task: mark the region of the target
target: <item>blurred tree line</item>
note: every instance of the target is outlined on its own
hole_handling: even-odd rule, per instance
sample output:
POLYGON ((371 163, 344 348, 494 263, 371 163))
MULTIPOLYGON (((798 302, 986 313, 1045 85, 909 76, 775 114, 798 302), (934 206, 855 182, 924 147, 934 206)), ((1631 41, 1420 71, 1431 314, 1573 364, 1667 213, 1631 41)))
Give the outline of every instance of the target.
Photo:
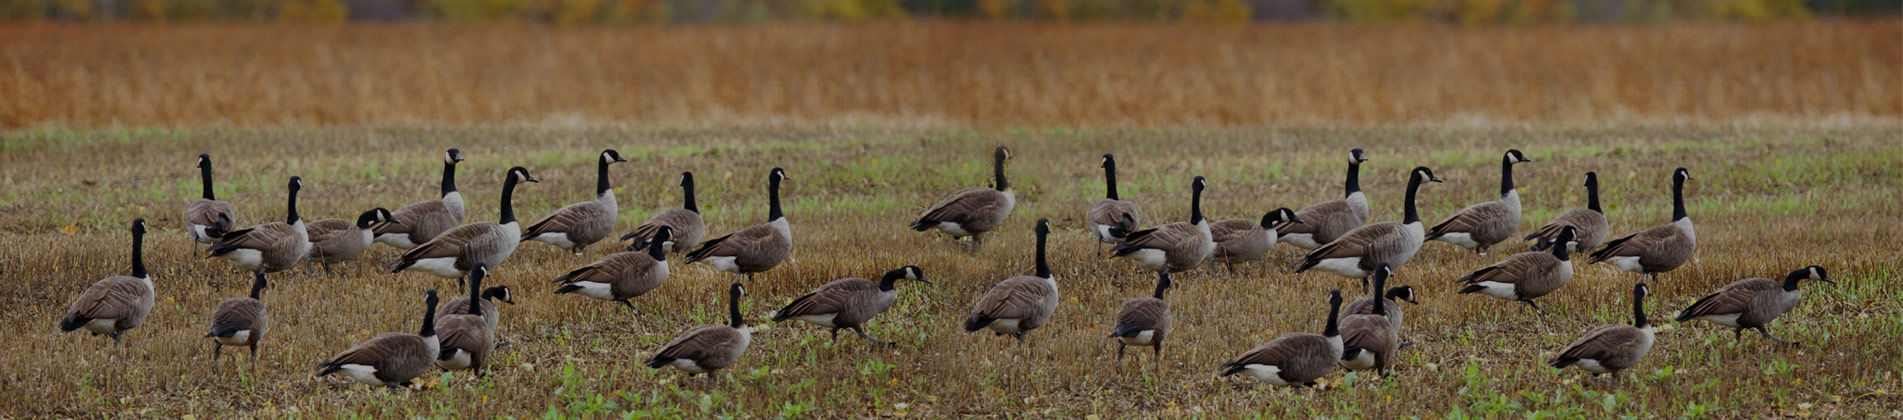
POLYGON ((648 22, 737 23, 777 21, 868 21, 924 18, 980 20, 1088 21, 1181 21, 1224 22, 1316 20, 1358 22, 1428 21, 1480 24, 1532 22, 1657 22, 1683 20, 1717 20, 1746 21, 1827 16, 1894 15, 1903 9, 1903 0, 0 0, 0 20, 103 21, 188 21, 219 20, 336 22, 417 20, 459 22, 521 21, 576 25, 648 22))

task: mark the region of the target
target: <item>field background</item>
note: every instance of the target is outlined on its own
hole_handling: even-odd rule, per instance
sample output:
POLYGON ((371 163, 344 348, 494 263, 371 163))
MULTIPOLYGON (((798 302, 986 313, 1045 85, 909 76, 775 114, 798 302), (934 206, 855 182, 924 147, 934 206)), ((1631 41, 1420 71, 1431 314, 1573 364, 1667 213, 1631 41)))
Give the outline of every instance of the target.
POLYGON ((1199 26, 1151 24, 794 25, 553 29, 535 26, 2 25, 0 70, 0 279, 0 335, 0 417, 508 416, 635 417, 1418 417, 1861 418, 1901 416, 1903 300, 1896 292, 1903 145, 1903 22, 1874 20, 1656 26, 1199 26), (310 218, 341 218, 433 197, 443 148, 465 151, 458 179, 474 221, 493 220, 503 169, 521 164, 544 181, 517 190, 518 213, 531 222, 563 204, 588 199, 596 153, 614 147, 633 162, 613 167, 623 232, 657 209, 679 205, 675 174, 695 170, 711 234, 762 222, 766 170, 785 166, 796 259, 756 278, 743 307, 751 323, 822 282, 919 264, 936 285, 901 283, 899 303, 868 331, 900 345, 883 349, 802 324, 763 325, 747 355, 710 385, 638 365, 681 329, 723 319, 722 291, 732 276, 684 267, 633 311, 576 296, 551 296, 548 280, 617 248, 599 243, 582 259, 541 244, 524 244, 492 280, 516 288, 519 305, 503 306, 502 349, 489 380, 432 372, 421 389, 388 391, 310 377, 315 363, 379 332, 416 330, 422 290, 460 296, 453 283, 414 273, 387 275, 370 263, 398 255, 382 246, 330 276, 300 270, 277 275, 264 298, 275 319, 257 364, 236 356, 213 367, 204 333, 217 301, 245 293, 250 278, 221 261, 193 257, 178 214, 198 191, 194 155, 214 155, 220 196, 236 203, 248 224, 282 217, 283 183, 292 174, 306 178, 301 210, 310 218), (1566 288, 1542 300, 1546 317, 1482 297, 1453 295, 1455 277, 1498 260, 1430 243, 1394 281, 1422 289, 1422 305, 1411 306, 1395 378, 1331 373, 1325 390, 1286 390, 1215 378, 1217 365, 1283 332, 1320 330, 1329 288, 1359 297, 1358 285, 1325 273, 1289 275, 1287 246, 1237 276, 1184 273, 1168 296, 1178 323, 1159 367, 1140 351, 1118 370, 1106 335, 1121 300, 1149 294, 1154 278, 1124 262, 1099 259, 1080 219, 1102 190, 1099 154, 1118 153, 1123 191, 1152 224, 1186 219, 1189 177, 1210 177, 1206 207, 1213 218, 1246 218, 1339 196, 1344 153, 1353 146, 1371 152, 1362 177, 1377 221, 1398 219, 1406 169, 1425 164, 1448 182, 1423 187, 1422 212, 1428 223, 1495 195, 1500 152, 1517 147, 1537 161, 1515 170, 1527 207, 1522 233, 1585 200, 1582 173, 1598 170, 1614 234, 1630 233, 1669 218, 1669 170, 1690 167, 1687 203, 1700 231, 1699 259, 1653 283, 1652 320, 1666 325, 1653 352, 1619 384, 1540 364, 1582 331, 1628 320, 1630 275, 1586 266, 1566 288), (1804 284, 1805 302, 1771 328, 1803 348, 1778 347, 1753 336, 1735 344, 1720 327, 1662 322, 1698 297, 1740 277, 1776 277, 1809 263, 1827 266, 1840 285, 1804 284), (160 299, 149 321, 127 334, 127 348, 53 327, 86 283, 126 271, 127 222, 138 216, 152 222, 146 250, 160 299), (957 328, 987 284, 1031 271, 1032 220, 1053 219, 1053 263, 1064 299, 1051 325, 1030 334, 1031 347, 957 328), (985 184, 991 147, 1009 145, 1020 207, 977 256, 903 225, 951 189, 985 184))

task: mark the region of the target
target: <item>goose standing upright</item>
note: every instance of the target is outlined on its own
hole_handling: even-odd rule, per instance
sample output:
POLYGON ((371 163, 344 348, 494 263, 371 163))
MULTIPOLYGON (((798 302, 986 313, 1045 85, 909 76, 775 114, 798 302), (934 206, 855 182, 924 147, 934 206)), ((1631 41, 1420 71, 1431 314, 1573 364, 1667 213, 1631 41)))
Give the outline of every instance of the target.
POLYGON ((908 265, 888 272, 877 283, 863 278, 846 278, 829 282, 808 294, 796 299, 772 315, 772 321, 781 322, 790 319, 806 322, 831 329, 832 340, 836 341, 839 329, 849 329, 868 341, 878 344, 890 344, 865 333, 861 328, 864 323, 888 310, 896 302, 897 294, 895 284, 897 280, 903 279, 930 284, 918 266, 908 265))
POLYGON ((129 229, 132 234, 132 272, 130 276, 111 276, 89 285, 74 301, 59 326, 62 332, 71 332, 82 328, 95 335, 106 335, 114 340, 115 345, 120 344, 123 332, 141 325, 149 314, 154 304, 155 296, 152 280, 143 262, 142 253, 143 237, 146 232, 146 221, 142 218, 133 221, 129 229))
POLYGON ((1595 172, 1587 172, 1584 185, 1588 195, 1588 205, 1586 209, 1572 209, 1562 213, 1540 228, 1537 232, 1528 235, 1522 239, 1536 241, 1531 248, 1536 251, 1543 250, 1552 245, 1562 228, 1571 227, 1577 230, 1572 252, 1585 252, 1594 248, 1601 244, 1609 233, 1609 224, 1600 206, 1598 178, 1595 172))
POLYGON ((1836 284, 1823 267, 1812 265, 1788 274, 1782 284, 1767 278, 1747 278, 1728 284, 1716 292, 1700 299, 1677 315, 1676 321, 1703 320, 1734 329, 1734 340, 1740 340, 1743 329, 1754 329, 1767 339, 1783 344, 1792 344, 1768 332, 1767 325, 1796 306, 1801 296, 1798 287, 1799 280, 1813 280, 1836 284))
POLYGON ((1165 292, 1171 285, 1168 271, 1159 271, 1158 282, 1152 296, 1128 299, 1123 303, 1115 317, 1115 324, 1109 337, 1117 340, 1117 361, 1121 361, 1124 355, 1126 346, 1153 346, 1153 360, 1160 363, 1161 344, 1167 336, 1171 328, 1172 321, 1168 303, 1162 299, 1165 292))
POLYGON ((1537 311, 1545 312, 1532 300, 1554 292, 1569 282, 1574 273, 1568 250, 1577 230, 1569 226, 1563 228, 1556 238, 1550 252, 1532 251, 1518 253, 1459 279, 1466 286, 1459 290, 1458 294, 1478 293, 1498 299, 1521 302, 1537 311))
POLYGON ((309 262, 321 264, 328 275, 331 271, 329 265, 355 259, 373 243, 375 227, 385 224, 401 224, 389 210, 379 207, 361 214, 354 224, 342 219, 326 219, 311 223, 307 228, 310 241, 312 245, 309 256, 309 262))
POLYGON ((1211 226, 1212 240, 1216 246, 1212 255, 1215 262, 1225 263, 1231 274, 1236 274, 1233 264, 1261 260, 1278 241, 1278 227, 1287 224, 1299 224, 1306 223, 1296 213, 1286 208, 1279 208, 1264 214, 1259 222, 1243 219, 1230 219, 1217 222, 1211 226))
POLYGON ((690 374, 702 374, 711 382, 711 372, 733 365, 749 346, 753 328, 746 324, 741 312, 738 300, 745 295, 744 285, 736 281, 729 286, 730 323, 726 325, 701 325, 687 330, 664 346, 658 353, 645 361, 643 365, 656 369, 671 366, 690 374))
POLYGON ((576 293, 590 298, 617 302, 631 310, 635 309, 630 300, 656 289, 666 281, 670 274, 670 268, 666 258, 665 243, 671 242, 671 228, 663 225, 655 233, 651 241, 646 241, 647 248, 643 250, 631 247, 626 251, 609 255, 589 265, 576 269, 556 278, 554 282, 564 284, 553 292, 559 294, 576 293))
POLYGON ((1287 387, 1304 387, 1316 385, 1314 381, 1336 367, 1344 353, 1344 343, 1340 333, 1338 320, 1342 299, 1340 290, 1331 290, 1329 300, 1330 310, 1325 322, 1326 326, 1322 334, 1306 333, 1285 333, 1222 365, 1222 376, 1226 377, 1240 373, 1244 373, 1260 382, 1287 387))
MULTIPOLYGON (((497 331, 500 321, 499 308, 493 301, 499 301, 513 305, 512 292, 508 286, 494 286, 483 289, 480 298, 472 300, 481 304, 480 311, 490 331, 497 331)), ((469 306, 472 299, 466 298, 458 298, 444 304, 440 311, 443 315, 468 313, 472 311, 469 306)), ((498 341, 499 346, 507 343, 498 341)))
POLYGON ((609 182, 609 164, 627 162, 614 148, 602 151, 598 159, 598 177, 593 200, 571 204, 557 210, 540 221, 529 226, 523 235, 523 240, 541 242, 559 247, 581 256, 586 247, 610 235, 613 231, 618 211, 616 199, 609 182))
POLYGON ((222 346, 244 346, 249 348, 252 360, 257 358, 258 344, 268 328, 269 320, 265 305, 261 301, 261 291, 267 287, 267 281, 264 273, 257 271, 249 296, 225 299, 218 305, 212 317, 212 325, 209 331, 204 337, 213 338, 214 352, 211 363, 215 365, 220 357, 222 346))
POLYGON ((1548 361, 1549 366, 1560 369, 1576 365, 1596 376, 1608 373, 1616 373, 1634 365, 1648 353, 1655 343, 1656 327, 1649 324, 1644 310, 1643 299, 1651 294, 1645 282, 1634 284, 1632 300, 1634 317, 1633 325, 1608 325, 1593 329, 1571 344, 1558 356, 1548 361))
POLYGON ((501 196, 499 222, 481 222, 464 225, 443 233, 431 240, 404 253, 391 272, 395 273, 407 270, 419 270, 444 278, 463 279, 474 264, 481 263, 494 270, 511 255, 520 242, 521 229, 513 211, 512 201, 513 193, 519 182, 540 182, 524 168, 517 165, 507 171, 501 196))
POLYGON ((632 233, 622 236, 620 240, 633 240, 632 249, 648 249, 647 241, 652 240, 659 229, 665 227, 671 230, 670 239, 662 243, 665 252, 687 251, 688 246, 675 246, 679 244, 692 245, 697 243, 705 232, 705 225, 702 217, 699 213, 695 197, 695 186, 692 172, 682 172, 680 182, 683 192, 683 207, 678 209, 668 209, 654 214, 647 221, 636 227, 632 233))
POLYGON ((1345 277, 1361 279, 1365 291, 1369 285, 1368 280, 1377 264, 1388 263, 1393 270, 1397 270, 1415 255, 1423 243, 1424 231, 1417 211, 1416 194, 1423 181, 1442 182, 1428 167, 1416 167, 1411 171, 1404 202, 1404 218, 1402 222, 1384 222, 1360 227, 1327 244, 1308 253, 1296 273, 1304 272, 1310 269, 1322 269, 1345 277))
POLYGON ((1337 239, 1349 232, 1366 224, 1369 216, 1369 205, 1359 183, 1359 164, 1369 160, 1360 147, 1351 150, 1344 189, 1344 198, 1314 204, 1296 211, 1296 216, 1308 223, 1298 224, 1285 224, 1277 227, 1279 242, 1287 243, 1305 249, 1314 249, 1337 239))
POLYGON ((1004 164, 1010 157, 1009 151, 1001 146, 994 150, 994 180, 992 188, 974 187, 953 192, 927 210, 924 215, 909 225, 918 232, 936 229, 955 238, 971 237, 971 249, 974 253, 981 244, 983 234, 999 227, 1015 206, 1015 195, 1005 177, 1004 164))
POLYGON ((1192 269, 1209 260, 1215 249, 1210 226, 1201 209, 1202 196, 1206 185, 1205 177, 1195 176, 1191 184, 1192 194, 1190 219, 1186 222, 1179 222, 1130 233, 1123 238, 1123 242, 1111 249, 1112 256, 1131 259, 1144 268, 1154 271, 1180 272, 1192 269))
POLYGON ((1090 208, 1087 213, 1091 231, 1098 241, 1098 255, 1102 254, 1102 243, 1115 243, 1140 226, 1140 216, 1133 203, 1120 199, 1117 183, 1115 158, 1112 154, 1103 154, 1101 166, 1105 173, 1106 197, 1095 202, 1090 208))
POLYGON ((247 271, 277 272, 290 269, 309 255, 311 245, 306 224, 299 214, 297 209, 298 195, 302 185, 301 177, 293 176, 287 185, 288 195, 287 218, 285 222, 275 222, 258 225, 250 228, 226 233, 208 250, 208 256, 222 258, 247 271))
MULTIPOLYGON (((1374 299, 1370 314, 1354 314, 1342 316, 1341 326, 1344 349, 1340 365, 1348 370, 1378 370, 1383 377, 1388 376, 1394 353, 1399 349, 1399 342, 1397 333, 1386 313, 1386 303, 1384 299, 1374 299)), ((1373 279, 1374 290, 1383 290, 1391 268, 1386 264, 1377 265, 1373 279)))
POLYGON ((440 341, 435 328, 435 313, 439 302, 436 290, 427 290, 425 300, 426 308, 421 329, 418 334, 394 333, 383 333, 350 348, 317 366, 320 370, 315 376, 321 377, 340 372, 350 379, 360 383, 390 387, 409 386, 412 379, 427 371, 440 353, 440 341))
POLYGON ((1471 250, 1485 256, 1489 247, 1510 238, 1518 226, 1522 214, 1520 199, 1512 177, 1512 169, 1515 164, 1533 162, 1516 149, 1510 149, 1502 157, 1500 199, 1473 205, 1463 209, 1428 230, 1426 240, 1431 241, 1438 240, 1471 250))
MULTIPOLYGON (((201 174, 202 196, 189 203, 184 212, 183 219, 187 223, 186 229, 196 243, 212 243, 239 223, 238 215, 230 203, 217 200, 213 186, 212 163, 208 154, 199 154, 197 164, 201 174)), ((192 253, 197 254, 196 244, 192 253)))
POLYGON ((782 212, 779 192, 782 181, 788 178, 783 169, 777 167, 772 169, 768 177, 769 211, 767 223, 748 227, 723 236, 706 241, 687 254, 682 264, 705 263, 720 271, 735 273, 744 280, 750 279, 753 274, 770 270, 786 260, 792 247, 790 225, 782 212))
POLYGON ((993 285, 977 303, 963 327, 968 333, 987 328, 998 335, 1012 335, 1023 347, 1025 334, 1043 325, 1049 320, 1059 301, 1059 291, 1047 259, 1047 239, 1050 229, 1048 219, 1039 219, 1036 225, 1036 274, 1032 276, 1015 276, 993 285))
POLYGON ((462 225, 465 214, 465 201, 457 189, 455 179, 456 165, 464 159, 460 151, 454 147, 445 151, 443 168, 440 184, 440 198, 413 203, 399 208, 392 213, 394 217, 404 223, 384 224, 375 227, 374 232, 376 242, 407 250, 433 239, 442 233, 462 225))
MULTIPOLYGON (((445 313, 437 322, 441 323, 440 349, 434 360, 435 366, 447 371, 472 369, 478 377, 487 376, 486 363, 489 355, 495 346, 495 330, 491 328, 485 316, 482 305, 468 305, 465 313, 445 313)), ((470 271, 468 300, 475 300, 480 298, 482 280, 488 275, 488 267, 478 262, 470 271)))
POLYGON ((1659 273, 1668 272, 1691 260, 1696 249, 1696 236, 1692 221, 1686 211, 1683 198, 1683 184, 1692 178, 1687 169, 1681 167, 1674 170, 1672 181, 1673 203, 1673 218, 1671 223, 1657 226, 1608 242, 1599 250, 1591 254, 1588 263, 1611 262, 1622 270, 1640 274, 1655 281, 1659 273))

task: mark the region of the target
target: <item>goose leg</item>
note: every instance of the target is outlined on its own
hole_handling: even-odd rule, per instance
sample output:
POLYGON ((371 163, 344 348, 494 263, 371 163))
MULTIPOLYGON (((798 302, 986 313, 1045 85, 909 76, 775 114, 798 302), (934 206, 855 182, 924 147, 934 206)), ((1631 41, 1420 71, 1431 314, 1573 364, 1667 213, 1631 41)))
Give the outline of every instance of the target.
POLYGON ((1157 341, 1153 347, 1153 360, 1160 366, 1161 345, 1161 341, 1157 341))
POLYGON ((1799 343, 1790 342, 1769 333, 1766 327, 1760 326, 1755 328, 1758 332, 1766 338, 1778 343, 1795 346, 1799 343))
POLYGON ((839 330, 838 328, 834 328, 832 329, 831 330, 831 342, 835 342, 836 343, 839 330))
POLYGON ((214 342, 214 353, 211 359, 211 365, 215 367, 221 355, 221 351, 222 345, 218 344, 214 342))
POLYGON ((1734 342, 1741 342, 1742 332, 1742 328, 1735 328, 1734 331, 1734 342))
POLYGON ((1017 340, 1020 347, 1025 347, 1025 332, 1020 331, 1013 334, 1013 335, 1017 340))
POLYGON ((1225 263, 1227 267, 1230 276, 1234 276, 1238 274, 1232 262, 1230 263, 1225 263))
POLYGON ((1543 315, 1547 313, 1536 304, 1532 299, 1526 299, 1521 301, 1534 310, 1543 315))
MULTIPOLYGON (((882 341, 866 333, 858 325, 853 327, 850 327, 853 331, 863 338, 873 343, 883 345, 892 345, 893 343, 882 341)), ((835 330, 836 335, 837 330, 835 330)))
POLYGON ((1102 246, 1104 242, 1100 241, 1097 241, 1096 250, 1096 255, 1098 258, 1102 258, 1103 254, 1102 246))
POLYGON ((1118 341, 1116 357, 1116 365, 1120 371, 1121 365, 1121 360, 1124 356, 1125 352, 1126 344, 1120 341, 1118 341))
POLYGON ((258 345, 255 343, 249 344, 250 352, 250 357, 254 362, 257 358, 258 345))
POLYGON ((618 301, 620 303, 629 311, 638 311, 629 299, 623 299, 618 301))

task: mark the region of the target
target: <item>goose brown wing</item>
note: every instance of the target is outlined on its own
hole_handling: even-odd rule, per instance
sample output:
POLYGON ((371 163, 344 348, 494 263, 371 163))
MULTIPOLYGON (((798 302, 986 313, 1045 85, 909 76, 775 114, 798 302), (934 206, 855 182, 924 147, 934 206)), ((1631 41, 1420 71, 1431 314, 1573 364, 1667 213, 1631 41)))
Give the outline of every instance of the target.
POLYGON ((139 279, 127 276, 115 276, 104 279, 89 286, 71 305, 69 313, 81 318, 98 319, 119 319, 133 316, 147 291, 139 279))

